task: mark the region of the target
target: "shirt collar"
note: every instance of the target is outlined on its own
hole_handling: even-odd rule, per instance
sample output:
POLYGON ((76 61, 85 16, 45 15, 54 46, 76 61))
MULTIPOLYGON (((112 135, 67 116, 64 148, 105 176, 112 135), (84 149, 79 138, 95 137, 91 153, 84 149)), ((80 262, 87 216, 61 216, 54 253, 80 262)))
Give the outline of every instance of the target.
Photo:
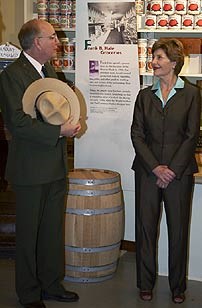
POLYGON ((34 67, 39 73, 40 75, 41 73, 42 65, 36 60, 25 52, 24 50, 23 52, 24 56, 30 61, 28 62, 32 62, 31 63, 34 67))
MULTIPOLYGON (((182 78, 178 77, 176 83, 173 88, 184 88, 184 80, 183 82, 182 78)), ((160 81, 158 78, 157 81, 155 81, 151 89, 152 90, 156 90, 160 89, 160 81)))

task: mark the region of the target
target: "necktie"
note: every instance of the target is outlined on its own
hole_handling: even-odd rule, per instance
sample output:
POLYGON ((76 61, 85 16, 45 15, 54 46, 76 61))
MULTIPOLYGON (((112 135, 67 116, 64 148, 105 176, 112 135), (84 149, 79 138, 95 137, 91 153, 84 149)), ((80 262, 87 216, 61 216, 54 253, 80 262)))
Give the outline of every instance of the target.
POLYGON ((42 69, 42 72, 44 76, 44 77, 48 77, 48 73, 44 65, 43 64, 41 71, 42 69))

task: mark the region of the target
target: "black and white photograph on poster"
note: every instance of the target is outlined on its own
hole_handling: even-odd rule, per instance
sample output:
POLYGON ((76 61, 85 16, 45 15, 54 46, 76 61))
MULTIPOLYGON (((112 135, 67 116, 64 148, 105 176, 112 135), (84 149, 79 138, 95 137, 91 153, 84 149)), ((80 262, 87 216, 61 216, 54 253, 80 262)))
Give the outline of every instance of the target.
POLYGON ((89 37, 93 45, 114 44, 136 44, 137 42, 136 20, 135 1, 133 2, 104 2, 88 3, 88 25, 89 37))
POLYGON ((89 73, 90 77, 98 77, 99 75, 99 61, 95 60, 89 60, 89 73))

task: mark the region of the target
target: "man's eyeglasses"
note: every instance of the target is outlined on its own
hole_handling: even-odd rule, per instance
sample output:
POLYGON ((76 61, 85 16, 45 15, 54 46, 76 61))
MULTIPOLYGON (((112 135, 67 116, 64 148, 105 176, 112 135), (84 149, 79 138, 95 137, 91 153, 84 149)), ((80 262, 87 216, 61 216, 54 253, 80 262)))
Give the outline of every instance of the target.
POLYGON ((51 34, 53 35, 47 36, 40 36, 37 38, 44 38, 52 40, 56 40, 57 38, 57 34, 55 33, 51 34))

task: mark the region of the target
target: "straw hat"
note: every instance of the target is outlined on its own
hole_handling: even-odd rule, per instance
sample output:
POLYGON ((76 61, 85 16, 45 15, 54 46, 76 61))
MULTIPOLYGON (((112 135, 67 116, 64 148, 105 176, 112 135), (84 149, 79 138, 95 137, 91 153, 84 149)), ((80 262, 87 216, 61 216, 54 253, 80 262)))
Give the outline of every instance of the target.
POLYGON ((41 114, 45 122, 56 125, 60 125, 69 119, 70 115, 74 117, 72 123, 75 124, 79 121, 80 113, 80 106, 78 98, 74 91, 64 82, 54 78, 43 78, 37 80, 30 85, 26 90, 22 99, 23 109, 25 113, 29 114, 32 118, 36 118, 36 112, 35 108, 37 108, 41 114))

